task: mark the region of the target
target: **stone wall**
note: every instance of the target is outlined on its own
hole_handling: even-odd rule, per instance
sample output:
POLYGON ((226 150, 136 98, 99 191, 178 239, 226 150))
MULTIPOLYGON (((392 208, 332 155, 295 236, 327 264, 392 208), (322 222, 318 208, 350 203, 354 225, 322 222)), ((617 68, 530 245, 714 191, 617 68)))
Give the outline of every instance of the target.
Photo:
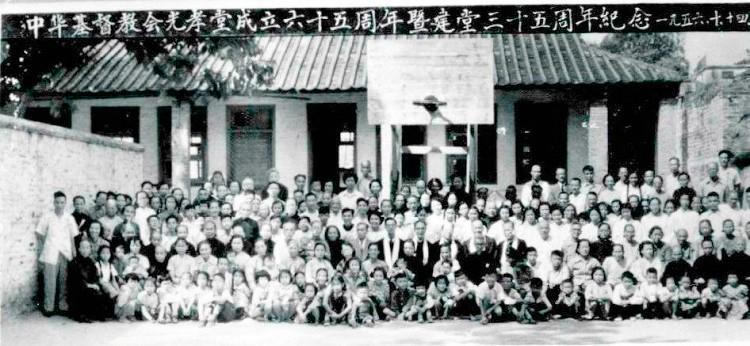
POLYGON ((72 213, 72 196, 83 195, 89 203, 99 190, 122 191, 131 194, 135 192, 143 178, 143 149, 141 145, 118 142, 104 137, 35 122, 0 115, 0 152, 2 156, 0 172, 0 233, 2 237, 0 271, 2 290, 2 316, 33 310, 37 284, 37 257, 38 251, 34 230, 41 215, 52 210, 53 193, 59 189, 68 195, 68 208, 72 213))
MULTIPOLYGON (((695 179, 701 179, 705 177, 708 163, 715 161, 720 150, 728 149, 737 154, 747 155, 750 151, 750 81, 746 78, 738 78, 730 82, 719 85, 709 85, 699 86, 693 94, 688 94, 684 105, 688 124, 685 139, 687 143, 687 169, 695 179)), ((746 167, 743 173, 743 186, 750 186, 750 169, 746 167)))

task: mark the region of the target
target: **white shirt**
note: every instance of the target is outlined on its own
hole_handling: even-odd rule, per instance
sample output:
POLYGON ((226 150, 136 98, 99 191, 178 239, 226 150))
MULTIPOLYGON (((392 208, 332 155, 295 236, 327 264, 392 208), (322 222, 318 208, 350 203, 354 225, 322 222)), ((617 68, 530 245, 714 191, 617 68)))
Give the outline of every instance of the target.
POLYGON ((596 241, 598 237, 598 228, 600 227, 591 223, 587 223, 582 226, 581 231, 580 239, 586 239, 592 242, 596 241))
POLYGON ((79 234, 79 230, 72 215, 64 213, 61 217, 54 213, 50 213, 43 216, 40 220, 35 232, 44 237, 42 253, 39 258, 40 262, 52 265, 57 265, 59 255, 65 256, 69 261, 73 259, 73 238, 79 234))
MULTIPOLYGON (((501 220, 498 220, 491 225, 487 233, 490 238, 494 239, 497 244, 505 240, 505 238, 503 226, 505 222, 501 220)), ((454 232, 454 238, 456 238, 455 231, 454 232)), ((462 242, 466 240, 458 239, 462 242)), ((469 234, 469 238, 472 236, 469 234)))
POLYGON ((527 244, 532 247, 534 247, 537 251, 538 258, 537 263, 545 264, 550 262, 551 254, 552 250, 561 250, 562 246, 560 241, 558 241, 559 238, 555 238, 550 234, 546 240, 541 238, 541 236, 537 236, 530 240, 527 244))
MULTIPOLYGON (((664 234, 663 241, 669 243, 675 238, 673 232, 667 232, 669 222, 669 218, 666 214, 660 213, 658 217, 652 213, 648 213, 641 218, 641 223, 642 229, 644 234, 641 236, 649 237, 649 233, 652 227, 659 226, 662 230, 664 234)), ((639 239, 640 242, 646 239, 639 239)))
POLYGON ((640 221, 632 219, 630 220, 625 220, 621 218, 616 222, 612 226, 612 240, 616 243, 623 243, 624 231, 625 226, 629 224, 633 225, 635 232, 635 239, 638 241, 644 237, 642 227, 640 221))
POLYGON ((153 209, 146 207, 147 208, 142 208, 138 207, 140 208, 136 208, 134 217, 133 222, 137 224, 139 229, 139 234, 141 241, 144 246, 150 245, 150 228, 148 224, 148 219, 151 215, 155 215, 156 213, 153 209))
POLYGON ((344 190, 339 193, 338 196, 340 200, 342 208, 349 208, 356 211, 357 203, 358 198, 364 198, 364 194, 356 189, 351 192, 344 190))
POLYGON ((580 193, 577 195, 570 194, 569 196, 569 200, 571 204, 575 207, 576 211, 576 213, 581 213, 585 211, 586 196, 588 195, 581 193, 580 193))
MULTIPOLYGON (((521 203, 527 207, 532 199, 532 192, 531 188, 534 183, 533 181, 528 181, 523 185, 521 194, 520 199, 521 203)), ((535 184, 539 185, 542 188, 541 201, 545 202, 548 201, 550 186, 546 181, 541 180, 535 184)))
POLYGON ((251 202, 255 197, 255 194, 251 193, 249 193, 241 192, 241 193, 235 196, 232 203, 234 212, 239 211, 240 208, 243 204, 251 202))
POLYGON ((688 234, 688 241, 692 243, 698 240, 699 234, 699 227, 700 215, 696 212, 690 209, 686 210, 679 208, 669 216, 669 220, 668 224, 670 229, 669 233, 675 235, 676 231, 680 229, 685 229, 688 234))
POLYGON ((700 215, 700 219, 708 219, 710 222, 715 234, 722 231, 722 227, 723 221, 727 218, 721 210, 715 211, 708 210, 701 214, 700 215))

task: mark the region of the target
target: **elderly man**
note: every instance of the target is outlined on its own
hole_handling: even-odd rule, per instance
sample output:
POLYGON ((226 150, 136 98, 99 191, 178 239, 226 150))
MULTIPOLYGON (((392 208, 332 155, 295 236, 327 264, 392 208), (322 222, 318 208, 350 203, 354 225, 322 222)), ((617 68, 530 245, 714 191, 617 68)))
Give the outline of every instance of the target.
POLYGON ((541 166, 537 165, 533 165, 530 172, 531 180, 525 183, 523 186, 521 194, 521 203, 525 206, 529 206, 531 200, 535 197, 532 194, 532 186, 537 185, 542 188, 542 192, 540 197, 538 198, 545 203, 548 199, 550 188, 549 184, 545 181, 541 180, 541 166))
POLYGON ((713 162, 708 165, 708 177, 702 181, 699 187, 699 194, 704 197, 710 193, 715 192, 719 195, 720 201, 726 201, 728 186, 725 182, 721 180, 718 174, 719 170, 719 163, 713 162))
POLYGON ((43 297, 42 312, 46 317, 59 312, 66 312, 68 308, 66 293, 68 264, 75 256, 74 238, 79 234, 79 230, 72 215, 65 213, 67 198, 65 194, 59 191, 54 193, 54 213, 47 214, 42 217, 35 231, 38 238, 37 244, 41 244, 41 254, 38 260, 42 263, 43 288, 43 297))
POLYGON ((110 199, 106 201, 105 211, 105 215, 98 220, 102 225, 104 233, 107 231, 113 231, 120 224, 124 222, 123 218, 117 214, 118 210, 117 204, 114 199, 110 199))
POLYGON ((374 178, 372 175, 372 167, 371 162, 368 160, 360 163, 360 170, 361 176, 358 181, 357 189, 365 196, 369 196, 370 192, 369 187, 370 183, 374 178))
POLYGON ((550 186, 549 199, 549 203, 554 205, 559 203, 559 194, 562 192, 567 192, 567 176, 565 168, 558 167, 555 171, 555 175, 556 183, 550 186))

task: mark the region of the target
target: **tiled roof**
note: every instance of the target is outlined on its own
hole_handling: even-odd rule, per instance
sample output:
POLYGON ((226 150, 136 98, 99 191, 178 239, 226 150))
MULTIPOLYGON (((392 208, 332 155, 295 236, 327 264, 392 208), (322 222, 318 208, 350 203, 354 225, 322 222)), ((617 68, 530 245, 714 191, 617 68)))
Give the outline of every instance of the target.
MULTIPOLYGON (((496 71, 495 86, 600 84, 607 83, 679 82, 684 79, 676 71, 608 52, 586 43, 577 34, 493 34, 496 71)), ((323 36, 264 36, 257 39, 262 53, 260 59, 271 62, 274 68, 274 76, 271 85, 261 88, 270 91, 330 91, 363 90, 366 86, 366 43, 370 36, 327 35, 323 36)), ((58 74, 44 91, 56 93, 140 92, 157 91, 165 88, 181 90, 200 90, 208 88, 208 84, 200 78, 190 78, 179 85, 165 80, 154 73, 151 67, 137 62, 135 56, 127 51, 124 44, 116 40, 107 40, 90 47, 88 53, 92 59, 82 66, 58 74)), ((226 76, 231 69, 230 61, 207 54, 201 58, 194 71, 198 72, 207 67, 226 76)), ((392 36, 385 39, 422 39, 416 36, 392 36)))

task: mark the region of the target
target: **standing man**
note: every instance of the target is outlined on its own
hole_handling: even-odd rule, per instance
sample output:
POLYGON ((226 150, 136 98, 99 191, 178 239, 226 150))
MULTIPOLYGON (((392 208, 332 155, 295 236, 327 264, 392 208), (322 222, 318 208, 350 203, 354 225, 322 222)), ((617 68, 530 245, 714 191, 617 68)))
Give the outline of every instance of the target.
POLYGON ((368 196, 371 194, 369 189, 370 183, 374 178, 372 175, 372 170, 371 163, 368 159, 367 161, 360 163, 360 167, 361 177, 357 180, 359 181, 358 185, 358 189, 364 196, 368 196))
POLYGON ((298 174, 294 176, 295 191, 299 190, 303 192, 303 193, 307 191, 307 176, 303 174, 298 174))
POLYGON ((741 192, 741 180, 738 171, 735 167, 730 166, 730 161, 734 158, 734 154, 730 151, 725 149, 719 152, 719 167, 718 172, 719 180, 726 185, 730 191, 735 191, 739 193, 741 192))
POLYGON ((542 188, 542 192, 540 198, 541 201, 544 202, 548 201, 549 191, 550 193, 550 188, 549 184, 545 181, 541 180, 541 167, 538 165, 533 165, 530 172, 531 180, 524 184, 522 189, 521 196, 521 202, 524 206, 528 206, 533 197, 531 189, 533 185, 537 185, 542 188))
POLYGON ((38 244, 42 244, 41 253, 39 260, 42 264, 43 286, 43 303, 42 312, 46 317, 56 313, 62 313, 67 312, 68 308, 66 297, 67 276, 68 264, 75 255, 74 238, 80 233, 72 215, 64 213, 67 200, 66 196, 62 191, 54 192, 54 213, 43 215, 35 231, 38 239, 38 244))
POLYGON ((717 193, 721 202, 726 201, 727 193, 729 188, 725 181, 722 180, 718 174, 719 172, 719 166, 717 162, 713 162, 708 165, 708 177, 701 182, 699 192, 701 197, 706 197, 709 193, 713 192, 717 193))
POLYGON ((680 160, 676 157, 671 157, 669 160, 669 172, 664 175, 664 189, 669 196, 673 195, 674 193, 680 186, 678 179, 680 174, 680 160))
POLYGON ((549 203, 554 205, 558 204, 559 200, 558 200, 560 192, 567 192, 566 187, 567 189, 567 177, 565 168, 557 168, 555 171, 555 175, 556 183, 550 186, 549 199, 549 203))
POLYGON ((595 176, 594 167, 590 165, 587 165, 582 168, 583 178, 581 184, 580 192, 585 195, 590 192, 594 192, 598 194, 603 188, 600 184, 596 183, 594 179, 595 176))

